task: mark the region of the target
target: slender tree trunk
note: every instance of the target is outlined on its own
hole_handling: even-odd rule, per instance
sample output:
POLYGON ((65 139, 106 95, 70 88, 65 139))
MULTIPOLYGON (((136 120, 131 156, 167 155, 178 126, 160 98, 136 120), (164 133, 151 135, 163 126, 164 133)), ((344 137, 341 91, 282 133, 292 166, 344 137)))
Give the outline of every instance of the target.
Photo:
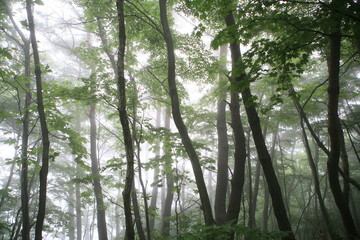
MULTIPOLYGON (((76 238, 77 240, 81 240, 82 238, 82 219, 81 202, 81 196, 80 183, 76 182, 75 188, 76 208, 76 238)), ((78 169, 79 167, 80 166, 75 167, 78 169)))
MULTIPOLYGON (((260 162, 262 166, 272 200, 275 215, 277 220, 278 226, 280 230, 289 232, 289 234, 282 239, 294 239, 295 237, 292 231, 291 226, 286 211, 279 183, 272 164, 271 158, 266 146, 264 137, 261 130, 260 120, 254 105, 252 93, 251 94, 249 83, 246 82, 246 76, 244 71, 239 71, 238 67, 241 62, 241 55, 240 46, 237 44, 235 39, 233 39, 230 44, 233 67, 232 72, 236 72, 240 73, 236 76, 236 80, 242 83, 241 93, 250 126, 260 162)), ((225 20, 227 27, 231 27, 235 26, 235 21, 232 13, 230 10, 225 18, 225 20)), ((225 3, 229 3, 226 0, 225 3)))
MULTIPOLYGON (((226 195, 228 184, 228 152, 229 150, 227 133, 226 110, 226 95, 227 90, 226 85, 227 78, 224 82, 224 72, 226 69, 226 64, 221 65, 221 70, 219 74, 219 85, 221 94, 218 99, 217 106, 217 122, 218 148, 217 171, 217 180, 215 196, 215 203, 214 207, 215 213, 215 220, 217 225, 225 224, 226 210, 226 195)), ((220 61, 226 61, 228 44, 221 46, 220 51, 220 61)))
MULTIPOLYGON (((162 225, 161 232, 162 236, 169 236, 170 232, 170 221, 172 205, 173 200, 174 196, 174 180, 172 162, 173 162, 170 154, 167 150, 166 152, 167 147, 165 146, 164 145, 165 162, 164 168, 166 179, 166 183, 167 189, 166 196, 164 204, 162 219, 162 225)), ((167 108, 164 112, 164 128, 168 129, 170 133, 170 117, 168 113, 168 109, 167 108)), ((169 139, 165 142, 167 142, 171 139, 169 139)))
POLYGON ((142 223, 141 218, 140 212, 137 195, 137 191, 135 187, 135 182, 133 182, 132 191, 132 196, 131 198, 133 207, 134 217, 136 227, 138 236, 140 240, 144 240, 146 239, 142 223))
MULTIPOLYGON (((26 37, 18 26, 14 19, 10 8, 7 2, 3 0, 2 4, 14 28, 22 40, 22 44, 18 43, 22 49, 24 53, 24 75, 28 78, 28 82, 24 85, 27 89, 25 93, 24 114, 22 118, 22 122, 23 126, 22 131, 21 156, 21 173, 20 177, 21 185, 21 194, 22 228, 22 236, 24 240, 30 239, 30 228, 29 209, 28 170, 28 150, 29 128, 29 111, 31 100, 31 95, 30 84, 31 80, 30 67, 30 47, 31 41, 26 37)), ((9 179, 5 187, 6 190, 10 184, 12 177, 11 173, 9 179)), ((15 161, 11 169, 12 174, 15 166, 15 161)), ((2 197, 1 202, 1 206, 4 199, 2 197)))
POLYGON ((94 103, 90 105, 90 111, 89 115, 90 121, 90 143, 91 169, 93 177, 93 181, 94 193, 96 202, 97 220, 97 224, 99 239, 104 240, 108 240, 107 231, 106 216, 101 185, 100 179, 100 175, 98 163, 97 150, 97 137, 96 114, 96 104, 94 103))
POLYGON ((167 49, 168 71, 168 82, 171 102, 173 119, 181 137, 183 144, 191 162, 197 186, 199 192, 202 210, 206 225, 213 225, 214 221, 212 213, 212 210, 203 175, 198 155, 195 150, 191 140, 188 134, 187 129, 183 121, 180 110, 180 106, 178 94, 176 85, 175 62, 175 55, 174 46, 170 29, 167 17, 167 8, 166 4, 167 0, 159 0, 160 10, 160 16, 161 22, 163 29, 163 34, 167 49))
MULTIPOLYGON (((150 229, 154 229, 155 223, 155 219, 157 208, 158 191, 159 173, 159 167, 160 166, 156 165, 154 171, 153 187, 152 192, 150 206, 149 208, 150 212, 150 224, 149 222, 150 229)), ((161 108, 159 107, 157 108, 156 121, 156 128, 159 128, 161 125, 161 108)), ((158 143, 157 146, 158 149, 155 154, 155 157, 160 157, 160 143, 158 143)))
POLYGON ((41 129, 42 145, 42 163, 40 173, 40 182, 39 201, 37 218, 35 228, 35 240, 42 240, 42 235, 43 227, 45 216, 46 205, 47 185, 47 180, 49 164, 49 149, 50 151, 49 133, 47 125, 43 99, 42 86, 41 68, 40 61, 35 32, 34 20, 32 12, 32 5, 30 0, 26 0, 26 8, 27 12, 28 24, 30 32, 30 36, 33 53, 35 68, 36 85, 37 93, 37 105, 39 116, 41 129))
POLYGON ((304 122, 304 118, 302 108, 300 104, 294 94, 295 92, 293 88, 291 88, 290 91, 294 104, 298 112, 300 119, 300 124, 302 132, 302 138, 307 156, 309 164, 312 174, 313 181, 315 190, 320 207, 321 212, 328 232, 329 232, 331 239, 337 239, 336 233, 334 229, 332 228, 330 220, 329 215, 325 206, 324 200, 322 196, 319 179, 318 172, 312 153, 305 128, 304 122))
POLYGON ((119 23, 119 41, 118 60, 117 65, 118 73, 118 77, 117 86, 119 94, 119 104, 118 109, 120 120, 122 126, 126 153, 127 167, 125 185, 123 192, 124 208, 126 221, 126 239, 131 240, 135 239, 135 236, 133 226, 133 222, 131 208, 131 190, 134 179, 134 151, 133 142, 130 129, 126 107, 126 90, 125 83, 126 85, 124 63, 125 59, 125 48, 126 42, 124 8, 124 0, 117 0, 116 3, 117 7, 117 11, 119 23))
POLYGON ((69 189, 68 207, 68 211, 70 216, 69 219, 69 230, 68 237, 69 235, 69 240, 75 240, 75 207, 74 205, 75 201, 74 192, 75 194, 75 189, 73 183, 70 183, 69 186, 68 191, 69 189))
POLYGON ((264 180, 264 204, 262 218, 262 230, 265 232, 269 231, 268 230, 268 222, 270 213, 269 208, 269 203, 270 199, 268 187, 266 183, 265 177, 264 180))
MULTIPOLYGON (((330 187, 335 200, 335 202, 340 212, 347 234, 347 239, 357 239, 360 238, 356 229, 350 209, 340 185, 338 167, 339 169, 339 163, 341 148, 341 135, 340 131, 342 131, 338 114, 338 107, 340 87, 339 81, 340 63, 341 39, 340 24, 341 26, 341 17, 336 13, 332 13, 332 20, 337 23, 332 27, 334 29, 329 38, 328 71, 329 76, 328 85, 328 130, 330 142, 330 153, 327 164, 330 187)), ((338 0, 333 2, 333 7, 338 7, 344 5, 338 0)))
MULTIPOLYGON (((142 174, 141 154, 141 134, 138 138, 137 133, 136 125, 137 119, 137 110, 138 96, 137 91, 136 82, 134 78, 130 72, 129 75, 133 89, 132 102, 133 117, 132 128, 133 140, 136 147, 136 156, 138 168, 138 176, 142 194, 143 202, 144 202, 145 220, 146 230, 147 240, 151 240, 151 233, 149 223, 149 211, 148 202, 145 184, 144 185, 142 174)), ((142 125, 140 128, 140 135, 142 132, 142 125)))
MULTIPOLYGON (((240 106, 238 93, 231 92, 231 101, 230 105, 231 117, 231 125, 233 130, 234 140, 234 146, 235 150, 234 155, 234 169, 233 176, 231 182, 231 191, 228 208, 226 216, 226 222, 232 222, 236 225, 240 210, 242 196, 245 177, 245 173, 246 153, 246 140, 240 116, 240 106)), ((236 81, 234 78, 232 81, 236 81)))

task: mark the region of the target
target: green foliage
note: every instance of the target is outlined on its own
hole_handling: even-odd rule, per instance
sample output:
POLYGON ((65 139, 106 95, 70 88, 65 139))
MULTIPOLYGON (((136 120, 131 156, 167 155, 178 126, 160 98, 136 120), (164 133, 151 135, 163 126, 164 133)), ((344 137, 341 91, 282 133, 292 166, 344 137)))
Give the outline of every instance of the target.
MULTIPOLYGON (((232 234, 230 233, 235 233, 235 239, 238 240, 242 239, 245 237, 250 240, 272 240, 270 239, 277 240, 287 235, 283 232, 263 232, 259 229, 255 228, 250 228, 240 225, 227 224, 220 226, 205 226, 201 224, 196 225, 192 226, 190 231, 179 235, 176 239, 187 240, 201 240, 206 239, 219 240, 226 239, 232 234)), ((163 240, 168 239, 172 239, 167 237, 159 238, 159 239, 163 240)))

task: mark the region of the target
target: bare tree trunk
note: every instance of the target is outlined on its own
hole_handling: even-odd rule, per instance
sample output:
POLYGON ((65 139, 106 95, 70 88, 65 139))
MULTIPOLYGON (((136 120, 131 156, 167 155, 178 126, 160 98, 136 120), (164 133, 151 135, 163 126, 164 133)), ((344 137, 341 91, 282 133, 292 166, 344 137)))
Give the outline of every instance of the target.
POLYGON ((302 131, 302 138, 306 152, 309 164, 312 174, 313 181, 315 190, 320 207, 321 212, 328 232, 330 235, 331 239, 337 239, 336 233, 334 229, 332 228, 330 220, 329 215, 325 206, 324 200, 322 196, 319 179, 318 175, 318 171, 313 157, 305 128, 304 121, 305 118, 303 110, 300 104, 295 96, 295 92, 293 88, 290 89, 290 94, 292 97, 295 106, 298 112, 300 119, 300 124, 302 131))
POLYGON ((206 225, 213 225, 214 221, 212 213, 212 210, 203 175, 198 155, 195 150, 191 140, 188 134, 187 129, 183 121, 180 110, 180 106, 178 94, 176 84, 175 61, 175 55, 173 42, 171 33, 167 17, 167 8, 166 4, 167 0, 159 0, 160 12, 160 16, 161 22, 163 29, 163 34, 167 49, 168 69, 168 82, 171 102, 173 119, 181 137, 183 144, 191 162, 196 182, 200 197, 201 205, 206 225))
MULTIPOLYGON (((158 190, 159 180, 159 167, 160 166, 156 165, 154 171, 153 187, 152 191, 152 195, 149 209, 150 211, 150 221, 149 225, 150 229, 154 229, 155 223, 155 217, 157 209, 158 190)), ((156 126, 154 127, 159 128, 161 125, 161 108, 159 107, 157 107, 156 122, 156 126)), ((155 157, 159 157, 160 155, 160 143, 158 143, 157 147, 158 149, 156 153, 155 152, 155 157)))
MULTIPOLYGON (((174 180, 172 162, 173 162, 170 153, 166 151, 166 146, 164 147, 165 151, 164 152, 166 161, 164 167, 165 174, 166 178, 166 182, 167 190, 164 205, 162 217, 162 222, 161 235, 164 236, 169 236, 170 232, 170 221, 172 205, 174 194, 174 180)), ((169 111, 167 108, 164 112, 164 128, 168 129, 170 133, 170 117, 168 113, 169 111)))
MULTIPOLYGON (((217 180, 215 196, 215 203, 214 207, 215 213, 215 220, 217 225, 225 224, 226 210, 226 195, 228 184, 228 153, 229 149, 228 142, 227 130, 226 113, 226 91, 227 93, 226 84, 227 79, 223 71, 227 70, 226 69, 226 64, 222 64, 219 75, 219 88, 221 88, 220 93, 221 94, 218 98, 217 107, 217 123, 218 147, 217 172, 217 180)), ((220 47, 220 61, 226 61, 228 44, 227 44, 220 47)))
MULTIPOLYGON (((82 219, 81 202, 81 198, 80 183, 78 182, 77 181, 75 186, 76 208, 76 238, 77 240, 81 240, 82 238, 82 219)), ((77 165, 77 169, 79 168, 77 165)))
MULTIPOLYGON (((338 107, 340 87, 339 82, 340 63, 341 41, 341 16, 337 13, 333 12, 331 17, 334 24, 332 27, 333 31, 329 37, 329 41, 328 66, 328 75, 329 73, 328 82, 328 130, 330 142, 330 153, 327 164, 330 187, 335 200, 335 202, 340 212, 344 226, 345 227, 348 239, 358 239, 359 235, 356 229, 348 203, 340 185, 338 168, 339 170, 339 163, 341 148, 341 126, 338 114, 338 107)), ((337 9, 340 6, 344 4, 342 1, 338 0, 332 2, 333 7, 337 9)))
POLYGON ((101 178, 99 170, 97 152, 97 137, 96 114, 96 104, 92 103, 90 106, 90 111, 89 115, 90 121, 90 140, 91 148, 90 146, 91 168, 93 181, 94 193, 96 202, 97 220, 97 224, 99 239, 104 240, 108 240, 107 231, 105 208, 102 191, 100 179, 101 178))
POLYGON ((137 231, 139 239, 141 240, 145 240, 146 239, 142 224, 140 212, 137 195, 137 191, 135 187, 135 183, 133 181, 132 192, 132 198, 131 196, 133 208, 134 214, 134 218, 137 231))
POLYGON ((119 104, 118 109, 120 120, 122 126, 126 153, 127 167, 125 185, 123 192, 124 208, 126 221, 126 239, 131 240, 135 239, 135 236, 133 226, 133 222, 131 208, 131 190, 134 179, 134 151, 133 142, 130 129, 126 107, 127 100, 126 97, 125 65, 125 48, 126 42, 124 8, 124 0, 117 0, 116 3, 117 7, 117 11, 119 23, 119 41, 118 60, 117 65, 118 73, 118 77, 117 86, 119 94, 119 104))
MULTIPOLYGON (((232 222, 236 225, 240 210, 243 188, 245 179, 245 175, 246 151, 246 140, 240 116, 240 106, 238 93, 231 92, 231 101, 230 105, 231 115, 231 125, 233 130, 234 140, 234 146, 235 150, 234 155, 234 169, 233 176, 231 182, 231 192, 227 211, 226 216, 226 222, 232 222)), ((232 85, 236 81, 232 76, 232 85)))
POLYGON ((34 20, 32 12, 32 4, 30 0, 26 0, 26 8, 27 12, 28 24, 30 32, 30 36, 33 53, 35 68, 36 85, 37 93, 37 107, 39 115, 41 131, 42 143, 42 163, 40 171, 40 183, 39 198, 38 211, 36 223, 35 228, 35 240, 41 240, 42 236, 43 226, 45 217, 47 188, 47 180, 49 164, 49 149, 50 151, 49 133, 47 125, 43 99, 42 86, 41 67, 36 37, 35 32, 34 20))
MULTIPOLYGON (((3 1, 2 3, 9 18, 12 23, 15 30, 22 40, 22 44, 19 42, 17 42, 22 49, 24 53, 24 73, 27 78, 28 76, 28 82, 24 85, 27 89, 25 93, 24 114, 22 118, 22 125, 23 123, 22 131, 21 154, 21 175, 20 179, 21 183, 21 194, 22 228, 22 236, 24 240, 30 239, 30 227, 29 210, 28 175, 28 152, 29 130, 29 110, 31 101, 30 80, 31 82, 30 63, 30 48, 31 40, 25 37, 25 36, 17 24, 14 19, 10 8, 7 2, 3 1)), ((10 183, 11 179, 10 177, 9 180, 6 189, 10 183)), ((3 199, 0 200, 3 202, 3 199)))
MULTIPOLYGON (((248 83, 246 83, 246 76, 244 71, 240 71, 238 67, 241 62, 242 57, 241 56, 240 46, 237 44, 235 39, 232 39, 230 45, 233 67, 232 72, 238 72, 239 74, 235 76, 236 80, 242 83, 241 93, 245 107, 252 134, 257 151, 260 163, 261 163, 266 180, 269 188, 269 192, 272 199, 272 202, 279 229, 290 233, 282 239, 295 239, 285 208, 280 186, 274 170, 270 156, 266 146, 264 137, 262 133, 260 122, 257 111, 255 108, 253 101, 253 97, 248 83)), ((232 13, 230 10, 225 18, 225 20, 227 27, 231 27, 235 26, 235 21, 232 13)), ((224 3, 228 4, 228 1, 225 0, 224 3)))
POLYGON ((75 240, 75 205, 74 207, 75 199, 74 194, 75 190, 74 186, 72 182, 70 182, 68 186, 69 186, 68 191, 69 189, 68 207, 69 219, 69 230, 68 237, 69 235, 69 240, 75 240))
POLYGON ((270 199, 268 187, 266 183, 265 177, 264 179, 264 204, 262 218, 262 230, 265 232, 269 231, 268 230, 268 222, 270 213, 269 208, 269 203, 270 199))

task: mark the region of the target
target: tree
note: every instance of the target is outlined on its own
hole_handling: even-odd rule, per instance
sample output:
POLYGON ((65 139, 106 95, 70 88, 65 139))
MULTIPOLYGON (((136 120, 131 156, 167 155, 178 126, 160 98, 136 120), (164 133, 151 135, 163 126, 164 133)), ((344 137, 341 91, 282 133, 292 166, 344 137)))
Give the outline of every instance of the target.
POLYGON ((123 130, 124 141, 126 153, 127 167, 126 177, 125 182, 125 187, 123 191, 124 206, 126 221, 126 239, 131 240, 135 239, 132 217, 131 208, 131 192, 134 176, 134 153, 133 142, 129 125, 126 107, 126 94, 124 69, 125 63, 125 51, 126 39, 125 28, 124 5, 124 0, 117 0, 116 2, 119 25, 119 33, 118 31, 119 44, 117 64, 118 73, 117 86, 119 96, 119 102, 118 109, 120 120, 123 130))
POLYGON ((34 18, 32 12, 32 4, 30 0, 26 0, 26 5, 28 24, 30 32, 30 36, 33 53, 35 69, 36 86, 37 98, 37 105, 40 121, 42 141, 42 164, 40 172, 40 182, 39 199, 37 219, 35 227, 35 240, 42 240, 42 234, 46 208, 47 183, 47 179, 49 166, 49 155, 50 147, 49 134, 44 107, 43 97, 42 78, 41 73, 42 75, 38 48, 37 43, 35 32, 34 18))
POLYGON ((173 42, 171 33, 167 17, 167 7, 166 0, 159 0, 160 12, 160 16, 161 22, 163 29, 163 36, 166 43, 167 52, 168 70, 168 79, 169 91, 171 102, 171 106, 173 118, 176 126, 179 132, 186 151, 190 159, 193 169, 199 193, 204 217, 206 225, 213 225, 214 223, 210 202, 205 183, 203 176, 201 167, 198 156, 193 146, 185 125, 182 119, 180 110, 179 101, 176 84, 175 61, 175 55, 173 42))
MULTIPOLYGON (((241 63, 242 64, 240 48, 236 41, 236 33, 232 31, 232 38, 230 43, 230 47, 232 60, 232 70, 233 78, 240 84, 239 89, 241 93, 245 107, 246 112, 256 147, 259 160, 262 166, 269 189, 270 194, 272 198, 272 202, 280 231, 287 231, 291 232, 285 239, 293 239, 295 238, 292 232, 290 223, 288 219, 284 204, 280 187, 273 166, 271 162, 271 158, 268 152, 262 132, 259 117, 254 105, 253 97, 248 84, 245 73, 242 69, 241 63)), ((235 26, 235 22, 232 11, 230 9, 225 17, 225 21, 228 28, 235 26)), ((230 4, 226 1, 223 1, 222 4, 230 4)))

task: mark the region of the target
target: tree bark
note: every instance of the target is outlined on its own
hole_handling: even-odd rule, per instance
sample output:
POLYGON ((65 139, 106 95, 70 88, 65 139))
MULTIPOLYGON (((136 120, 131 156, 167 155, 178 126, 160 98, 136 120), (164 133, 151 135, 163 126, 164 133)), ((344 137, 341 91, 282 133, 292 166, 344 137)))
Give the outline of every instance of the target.
MULTIPOLYGON (((81 240, 82 238, 82 219, 81 202, 81 196, 80 183, 78 182, 76 182, 75 188, 76 206, 76 238, 77 240, 81 240)), ((79 167, 80 166, 75 167, 78 169, 79 167)))
POLYGON ((41 67, 38 49, 35 31, 34 18, 32 12, 32 5, 30 0, 26 0, 26 8, 27 12, 28 24, 30 32, 30 36, 33 53, 35 68, 36 85, 37 93, 37 106, 40 122, 42 142, 42 163, 40 173, 40 181, 39 200, 37 218, 35 228, 35 240, 41 240, 42 236, 43 226, 45 217, 47 188, 47 180, 49 164, 49 152, 50 148, 49 135, 44 107, 43 95, 42 90, 42 84, 41 67))
POLYGON ((300 104, 294 94, 295 92, 293 88, 291 88, 290 91, 293 101, 299 115, 300 120, 300 124, 302 132, 302 138, 304 145, 309 164, 312 174, 313 181, 315 190, 324 222, 331 239, 337 239, 336 233, 332 226, 331 225, 330 218, 325 205, 324 200, 322 196, 319 179, 318 175, 318 171, 313 157, 308 139, 307 134, 305 129, 304 120, 306 117, 300 104))
POLYGON ((212 210, 203 175, 198 155, 196 152, 191 140, 188 134, 187 129, 183 121, 180 110, 180 106, 178 94, 176 84, 175 61, 175 57, 174 46, 172 36, 169 25, 167 17, 167 13, 166 0, 159 0, 160 12, 160 16, 161 22, 163 29, 163 34, 167 49, 168 71, 168 82, 171 102, 173 119, 181 137, 182 142, 191 162, 197 186, 199 192, 202 210, 206 225, 213 225, 214 221, 212 213, 212 210))
POLYGON ((125 64, 125 52, 126 36, 125 31, 124 0, 117 0, 116 2, 119 25, 119 41, 118 60, 117 64, 118 74, 117 85, 119 96, 119 104, 118 109, 121 125, 122 125, 124 141, 126 153, 127 168, 126 173, 125 186, 122 194, 123 194, 124 207, 126 222, 126 239, 131 240, 135 239, 135 236, 133 226, 133 222, 131 208, 131 190, 134 179, 134 151, 133 142, 130 129, 126 107, 127 103, 126 95, 125 64))
MULTIPOLYGON (((235 38, 231 40, 230 47, 233 66, 232 72, 240 73, 236 77, 238 81, 242 83, 240 91, 242 96, 251 130, 252 130, 252 134, 257 151, 260 163, 261 163, 268 187, 272 202, 279 229, 282 231, 286 231, 290 233, 282 239, 295 239, 286 211, 282 195, 280 186, 273 167, 270 155, 267 149, 261 129, 260 120, 254 105, 252 93, 251 94, 249 83, 246 82, 246 76, 244 71, 239 69, 239 65, 241 64, 241 55, 240 46, 236 42, 235 38)), ((230 10, 225 18, 225 20, 227 27, 231 27, 235 26, 234 16, 230 10)), ((225 3, 229 3, 226 0, 225 3)))
MULTIPOLYGON (((160 166, 156 165, 154 171, 153 187, 152 191, 151 200, 149 208, 150 212, 150 221, 149 223, 150 229, 154 229, 155 223, 155 219, 157 208, 158 191, 159 179, 159 167, 160 166)), ((159 107, 157 107, 156 122, 156 126, 154 127, 159 128, 161 125, 161 108, 159 107)), ((158 149, 155 154, 155 157, 160 157, 160 143, 158 143, 157 146, 158 149)))
MULTIPOLYGON (((173 189, 174 191, 174 180, 172 164, 172 159, 170 153, 166 150, 167 148, 168 147, 164 146, 165 161, 164 168, 166 179, 166 196, 164 204, 162 219, 162 223, 161 234, 163 236, 169 236, 170 234, 170 221, 172 205, 174 194, 173 189)), ((167 108, 164 112, 164 128, 168 129, 170 133, 170 117, 168 113, 168 109, 167 108)))
MULTIPOLYGON (((17 43, 22 49, 24 53, 24 75, 28 78, 28 82, 25 85, 26 90, 25 90, 24 113, 22 117, 22 133, 21 140, 22 138, 21 147, 21 175, 20 179, 21 183, 21 194, 22 228, 22 236, 24 240, 30 239, 30 229, 29 208, 28 169, 28 152, 29 130, 29 110, 31 102, 31 92, 30 88, 31 86, 30 82, 31 80, 30 65, 31 59, 30 52, 30 48, 31 40, 25 37, 25 36, 13 18, 11 10, 7 2, 3 0, 3 5, 8 16, 13 25, 14 28, 21 39, 22 43, 18 42, 17 43)), ((10 184, 11 178, 9 178, 8 186, 10 184)), ((15 165, 14 164, 11 171, 12 171, 15 165)), ((1 199, 1 203, 4 201, 1 199)))
MULTIPOLYGON (((234 140, 234 146, 235 150, 234 155, 234 169, 233 176, 231 182, 231 192, 227 211, 226 216, 226 222, 232 222, 236 225, 240 210, 243 188, 245 179, 245 175, 246 151, 246 140, 244 132, 240 115, 240 106, 238 93, 231 92, 231 101, 230 105, 231 117, 231 125, 233 130, 234 140)), ((232 76, 232 83, 240 79, 235 79, 235 76, 232 76)))
MULTIPOLYGON (((340 131, 342 131, 338 113, 338 107, 340 87, 339 81, 341 42, 341 32, 340 27, 342 19, 337 13, 333 12, 331 18, 334 23, 334 26, 332 26, 333 32, 330 34, 329 39, 328 68, 328 130, 330 142, 330 152, 327 163, 329 184, 337 206, 340 212, 344 226, 345 227, 348 239, 357 239, 360 238, 356 229, 350 209, 340 185, 338 167, 339 169, 339 163, 341 147, 341 135, 340 131)), ((340 0, 332 2, 335 8, 339 5, 343 5, 340 0)))
MULTIPOLYGON (((226 210, 226 196, 228 184, 228 153, 229 149, 228 142, 227 130, 226 113, 226 84, 224 84, 224 78, 225 76, 223 71, 226 70, 226 64, 221 65, 221 70, 219 74, 219 79, 220 95, 217 102, 217 116, 216 123, 218 139, 217 176, 217 180, 215 196, 215 202, 214 206, 215 214, 215 220, 217 225, 225 224, 226 210)), ((227 54, 227 50, 228 44, 221 46, 220 51, 220 61, 226 61, 227 54)))
POLYGON ((137 232, 139 239, 140 240, 144 240, 146 239, 141 219, 139 204, 138 205, 137 191, 135 187, 135 182, 133 182, 132 191, 132 196, 131 198, 133 207, 135 224, 136 226, 137 232))
POLYGON ((90 142, 91 148, 90 146, 91 167, 93 183, 95 199, 96 201, 97 223, 97 227, 98 231, 99 239, 104 240, 108 240, 107 232, 106 217, 105 208, 102 191, 100 179, 100 175, 98 163, 97 150, 97 137, 96 114, 96 104, 92 103, 90 106, 90 111, 89 115, 90 121, 90 142))

